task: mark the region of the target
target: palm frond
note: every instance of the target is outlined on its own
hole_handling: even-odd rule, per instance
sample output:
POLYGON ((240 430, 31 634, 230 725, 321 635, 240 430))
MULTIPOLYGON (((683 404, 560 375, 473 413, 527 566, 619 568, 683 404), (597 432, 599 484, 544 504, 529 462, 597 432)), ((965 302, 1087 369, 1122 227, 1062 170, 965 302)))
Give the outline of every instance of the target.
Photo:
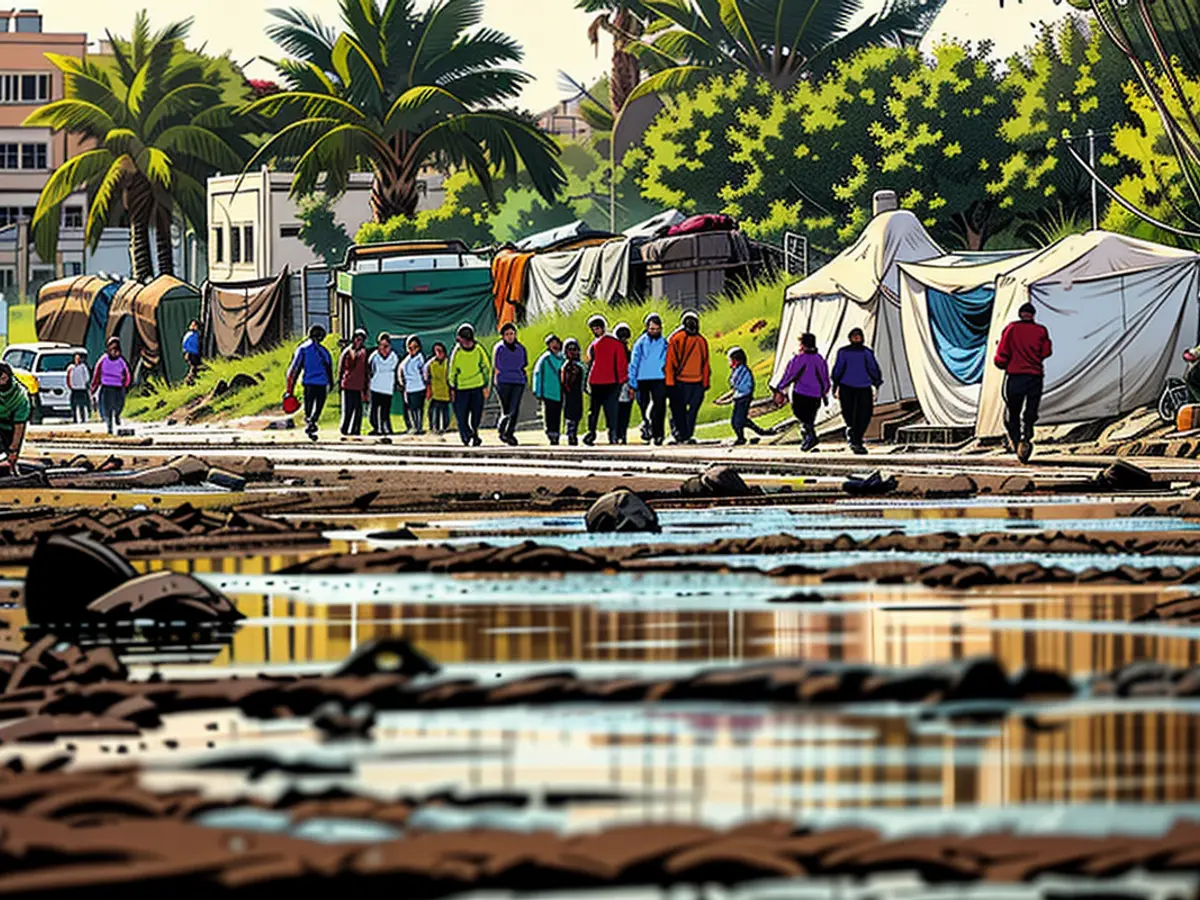
POLYGON ((267 36, 285 52, 303 61, 313 63, 324 71, 330 71, 332 51, 337 36, 334 29, 324 25, 318 17, 311 16, 299 9, 275 9, 268 10, 269 14, 280 21, 265 28, 267 36))
POLYGON ((480 24, 483 17, 483 0, 437 0, 425 14, 419 40, 413 52, 408 74, 410 85, 415 85, 417 74, 440 58, 451 52, 463 33, 480 24))
POLYGON ((76 99, 63 99, 48 104, 37 109, 26 118, 22 124, 31 127, 47 127, 57 131, 78 132, 82 131, 92 135, 105 134, 118 126, 108 112, 95 104, 76 99))
POLYGON ((172 157, 185 156, 200 160, 206 164, 230 172, 240 169, 244 161, 222 138, 210 131, 194 124, 180 124, 167 129, 158 136, 155 146, 172 155, 172 157))
POLYGON ((682 65, 670 68, 655 74, 639 83, 626 102, 627 106, 640 98, 654 94, 675 94, 684 93, 697 87, 713 76, 713 69, 706 66, 682 65))

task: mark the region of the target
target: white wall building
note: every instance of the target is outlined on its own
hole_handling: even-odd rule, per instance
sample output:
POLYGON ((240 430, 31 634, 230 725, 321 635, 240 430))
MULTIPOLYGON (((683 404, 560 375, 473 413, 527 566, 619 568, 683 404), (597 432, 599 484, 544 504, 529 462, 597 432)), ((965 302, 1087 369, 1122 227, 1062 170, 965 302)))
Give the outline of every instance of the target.
MULTIPOLYGON (((207 238, 208 277, 217 282, 260 280, 275 276, 285 266, 297 273, 303 266, 323 262, 299 238, 301 224, 296 203, 290 196, 292 173, 274 172, 264 167, 260 171, 244 175, 220 175, 207 180, 208 233, 207 238)), ((370 173, 351 174, 347 190, 333 204, 335 219, 344 226, 352 239, 360 226, 371 219, 370 197, 373 177, 370 173)), ((419 211, 439 207, 444 195, 441 176, 430 174, 424 178, 419 211)))

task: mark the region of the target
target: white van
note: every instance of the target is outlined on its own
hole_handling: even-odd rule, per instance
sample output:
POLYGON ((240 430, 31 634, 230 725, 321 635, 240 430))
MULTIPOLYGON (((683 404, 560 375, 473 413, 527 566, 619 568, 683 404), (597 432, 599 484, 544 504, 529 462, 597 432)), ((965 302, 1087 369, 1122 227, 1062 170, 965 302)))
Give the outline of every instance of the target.
POLYGON ((22 369, 32 373, 37 380, 39 388, 40 407, 43 414, 67 417, 71 416, 70 395, 66 380, 66 369, 72 364, 76 353, 83 353, 86 361, 86 350, 82 347, 74 347, 68 344, 53 342, 37 342, 10 345, 4 349, 1 359, 16 369, 22 369))

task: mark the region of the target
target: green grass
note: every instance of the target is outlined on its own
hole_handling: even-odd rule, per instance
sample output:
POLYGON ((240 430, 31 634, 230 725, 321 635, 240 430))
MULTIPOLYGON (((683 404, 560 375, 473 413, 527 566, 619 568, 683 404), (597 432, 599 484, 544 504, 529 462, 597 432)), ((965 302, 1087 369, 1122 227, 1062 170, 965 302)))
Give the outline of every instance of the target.
MULTIPOLYGON (((144 421, 158 421, 173 417, 180 418, 194 403, 210 394, 220 380, 230 381, 239 372, 261 378, 259 384, 218 398, 210 403, 210 412, 202 418, 228 419, 269 414, 283 415, 281 400, 286 384, 286 371, 295 350, 291 343, 240 359, 208 359, 195 385, 168 386, 163 381, 154 380, 136 389, 127 403, 126 414, 129 418, 144 421)), ((336 423, 340 416, 340 404, 336 392, 332 392, 322 417, 322 423, 336 423)), ((336 360, 338 355, 337 338, 331 335, 324 341, 336 360)))
MULTIPOLYGON (((718 406, 713 402, 727 391, 728 377, 727 351, 735 345, 744 348, 756 379, 756 396, 765 396, 772 367, 784 288, 791 279, 759 284, 736 298, 722 297, 714 308, 701 313, 702 331, 708 338, 713 371, 711 388, 698 418, 703 438, 731 437, 729 405, 718 406)), ((194 386, 169 386, 156 381, 137 389, 127 404, 127 417, 142 421, 159 421, 174 417, 182 419, 183 410, 209 394, 221 379, 228 381, 239 372, 263 377, 258 385, 214 400, 207 418, 226 419, 282 413, 281 401, 287 368, 294 350, 292 341, 283 346, 238 360, 210 360, 194 386)), ((651 311, 661 312, 668 333, 678 324, 679 313, 660 301, 618 305, 590 304, 570 314, 548 316, 520 328, 520 339, 528 350, 531 363, 543 352, 545 336, 554 332, 564 339, 574 335, 585 348, 591 336, 585 320, 599 310, 608 318, 611 328, 621 321, 629 322, 635 337, 641 332, 643 317, 651 311)), ((336 424, 341 414, 338 392, 332 391, 321 420, 323 424, 336 424)), ((754 420, 765 427, 791 414, 785 410, 754 420)), ((340 353, 336 336, 329 336, 325 343, 336 360, 340 353)), ((487 335, 482 342, 490 348, 499 336, 487 335)), ((634 430, 641 422, 636 409, 633 418, 634 430)))

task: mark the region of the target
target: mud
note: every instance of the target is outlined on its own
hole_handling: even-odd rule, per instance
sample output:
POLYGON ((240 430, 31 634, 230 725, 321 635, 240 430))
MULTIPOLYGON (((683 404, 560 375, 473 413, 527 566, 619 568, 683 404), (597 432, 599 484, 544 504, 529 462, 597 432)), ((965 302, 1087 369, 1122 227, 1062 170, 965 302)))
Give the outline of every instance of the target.
POLYGON ((0 779, 0 892, 59 897, 92 896, 107 889, 127 898, 228 895, 261 896, 265 890, 369 890, 402 882, 404 897, 441 898, 467 891, 581 890, 627 886, 735 884, 771 878, 864 878, 883 873, 912 873, 928 884, 1023 883, 1048 874, 1102 880, 1140 869, 1153 873, 1188 872, 1200 865, 1200 824, 1182 821, 1160 837, 1090 837, 1003 833, 888 837, 869 827, 846 827, 816 830, 782 820, 752 821, 724 832, 701 826, 662 824, 613 826, 595 833, 565 836, 548 831, 521 832, 481 829, 445 833, 406 828, 415 803, 335 792, 312 796, 290 792, 273 804, 245 799, 238 806, 277 810, 291 827, 331 819, 369 822, 379 826, 379 835, 369 842, 316 843, 296 835, 203 825, 203 816, 234 805, 187 790, 158 794, 140 787, 136 769, 86 773, 8 771, 0 779))

